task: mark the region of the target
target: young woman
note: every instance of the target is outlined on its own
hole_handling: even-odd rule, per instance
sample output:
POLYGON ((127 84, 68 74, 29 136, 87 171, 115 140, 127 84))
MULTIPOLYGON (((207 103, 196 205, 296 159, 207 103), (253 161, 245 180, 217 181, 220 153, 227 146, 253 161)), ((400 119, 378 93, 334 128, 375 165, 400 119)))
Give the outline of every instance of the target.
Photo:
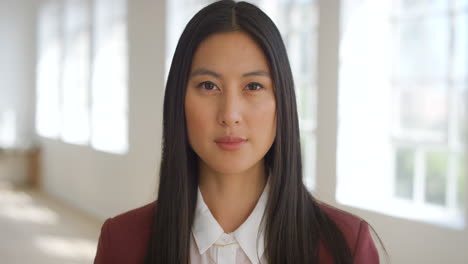
POLYGON ((155 202, 106 220, 102 227, 95 264, 142 263, 148 264, 187 263, 282 263, 379 263, 379 258, 366 222, 356 217, 320 203, 308 192, 303 183, 298 121, 293 80, 285 47, 278 30, 269 17, 256 7, 245 2, 219 1, 206 7, 196 14, 186 27, 176 48, 167 82, 164 101, 163 145, 158 198, 155 202))

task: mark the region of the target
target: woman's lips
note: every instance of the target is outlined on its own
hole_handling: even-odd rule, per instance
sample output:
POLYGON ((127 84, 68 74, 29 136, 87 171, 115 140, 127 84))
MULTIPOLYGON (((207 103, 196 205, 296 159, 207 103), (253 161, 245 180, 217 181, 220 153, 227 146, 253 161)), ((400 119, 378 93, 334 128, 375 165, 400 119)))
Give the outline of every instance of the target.
POLYGON ((234 150, 238 150, 247 140, 247 139, 243 137, 234 136, 230 135, 232 136, 224 136, 216 138, 215 143, 221 148, 225 150, 230 150, 228 151, 234 150))
POLYGON ((231 151, 233 150, 237 150, 241 148, 243 144, 247 141, 243 140, 245 141, 235 142, 216 142, 217 145, 221 148, 225 150, 231 151))

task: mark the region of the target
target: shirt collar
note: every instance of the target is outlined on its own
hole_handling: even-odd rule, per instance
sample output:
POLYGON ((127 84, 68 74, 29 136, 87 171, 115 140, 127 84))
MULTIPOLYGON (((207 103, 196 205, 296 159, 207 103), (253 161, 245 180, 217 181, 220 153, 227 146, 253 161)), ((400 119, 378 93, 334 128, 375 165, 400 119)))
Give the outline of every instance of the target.
MULTIPOLYGON (((259 199, 254 209, 244 223, 243 223, 232 233, 242 249, 253 264, 257 264, 264 251, 264 223, 261 222, 266 206, 269 190, 269 176, 262 194, 259 199), (257 233, 258 235, 258 248, 257 245, 257 233)), ((193 227, 192 228, 192 232, 200 254, 204 254, 219 238, 224 232, 224 231, 213 216, 204 201, 199 188, 198 189, 197 203, 193 227)))

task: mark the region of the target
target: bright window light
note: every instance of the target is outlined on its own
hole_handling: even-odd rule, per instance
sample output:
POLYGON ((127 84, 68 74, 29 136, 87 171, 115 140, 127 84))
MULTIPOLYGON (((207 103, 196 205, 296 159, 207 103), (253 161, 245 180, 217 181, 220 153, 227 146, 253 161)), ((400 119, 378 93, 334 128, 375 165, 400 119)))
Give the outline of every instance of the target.
POLYGON ((126 153, 128 150, 128 101, 127 87, 128 83, 127 70, 127 54, 126 7, 126 1, 111 1, 107 0, 96 2, 94 15, 96 26, 95 31, 94 54, 93 61, 94 63, 92 85, 92 135, 91 142, 93 147, 99 150, 115 153, 126 153))
POLYGON ((61 124, 61 111, 60 88, 62 48, 60 30, 60 21, 58 20, 60 12, 60 5, 55 1, 47 1, 40 7, 38 22, 38 57, 37 68, 36 121, 36 129, 39 135, 51 138, 58 138, 61 124))
POLYGON ((42 1, 40 10, 38 34, 37 95, 36 128, 39 135, 64 141, 72 144, 89 145, 98 150, 118 154, 128 153, 128 94, 127 16, 126 0, 112 1, 108 0, 78 1, 67 1, 42 1))
POLYGON ((64 54, 62 86, 63 90, 62 95, 63 124, 62 129, 62 139, 66 142, 76 144, 88 144, 90 135, 89 106, 89 86, 90 82, 89 78, 90 68, 90 24, 89 7, 86 1, 65 1, 64 46, 65 50, 64 54))
POLYGON ((465 19, 468 10, 448 6, 446 1, 401 1, 397 0, 375 1, 345 0, 342 22, 342 41, 340 49, 339 116, 337 167, 338 173, 337 196, 338 202, 396 216, 459 229, 464 228, 464 198, 466 185, 465 150, 467 121, 466 116, 466 86, 467 78, 466 63, 468 57, 461 61, 454 53, 466 56, 467 47, 466 42, 466 31, 458 32, 464 25, 458 27, 456 21, 465 19))

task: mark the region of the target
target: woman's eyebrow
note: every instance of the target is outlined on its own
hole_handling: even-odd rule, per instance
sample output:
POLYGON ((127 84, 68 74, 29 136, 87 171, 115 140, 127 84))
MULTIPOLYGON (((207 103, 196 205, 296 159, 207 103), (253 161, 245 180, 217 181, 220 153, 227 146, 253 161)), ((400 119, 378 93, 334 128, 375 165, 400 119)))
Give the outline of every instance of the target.
POLYGON ((263 70, 258 70, 254 71, 243 74, 243 77, 256 76, 263 76, 270 77, 270 74, 267 72, 263 70))
MULTIPOLYGON (((201 68, 197 69, 191 73, 190 78, 192 78, 201 75, 209 75, 214 77, 218 79, 222 79, 222 75, 213 71, 209 70, 205 68, 201 68)), ((259 76, 263 76, 270 77, 270 75, 267 71, 261 70, 254 70, 256 71, 248 72, 243 74, 242 77, 259 76)))
POLYGON ((218 79, 222 79, 222 76, 219 74, 213 71, 203 68, 199 68, 191 73, 190 78, 192 78, 196 76, 203 75, 210 75, 218 79))

